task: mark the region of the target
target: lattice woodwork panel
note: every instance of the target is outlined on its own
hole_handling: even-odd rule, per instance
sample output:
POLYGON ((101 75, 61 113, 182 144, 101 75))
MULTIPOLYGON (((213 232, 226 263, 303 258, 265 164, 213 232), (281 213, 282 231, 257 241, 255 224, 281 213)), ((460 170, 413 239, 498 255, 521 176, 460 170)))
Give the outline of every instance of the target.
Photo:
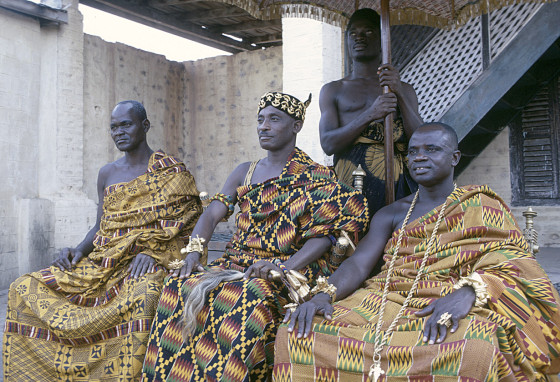
POLYGON ((499 10, 492 12, 489 17, 490 21, 490 42, 491 50, 490 55, 492 60, 511 42, 522 28, 535 14, 544 4, 527 3, 505 7, 499 10))
POLYGON ((417 92, 419 100, 420 113, 425 121, 431 121, 438 120, 444 113, 461 95, 470 85, 482 71, 481 44, 479 18, 472 20, 462 27, 455 30, 443 30, 439 32, 402 72, 401 76, 404 81, 412 84, 417 92))

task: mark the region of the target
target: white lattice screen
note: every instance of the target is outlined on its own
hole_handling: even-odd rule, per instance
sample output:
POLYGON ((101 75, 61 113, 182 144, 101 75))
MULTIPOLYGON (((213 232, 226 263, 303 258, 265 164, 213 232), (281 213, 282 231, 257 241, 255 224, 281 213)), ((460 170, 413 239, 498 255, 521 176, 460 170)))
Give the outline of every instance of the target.
POLYGON ((499 55, 503 48, 509 44, 521 29, 542 6, 542 4, 528 3, 516 6, 512 6, 503 8, 490 14, 490 32, 491 54, 492 59, 499 55))
MULTIPOLYGON (((403 81, 411 83, 418 94, 420 113, 425 121, 438 121, 442 116, 468 88, 482 72, 482 45, 480 17, 472 20, 462 27, 455 30, 441 30, 427 45, 404 69, 401 74, 403 81)), ((489 18, 490 22, 491 58, 495 58, 516 35, 523 26, 535 13, 542 5, 528 4, 514 5, 492 13, 489 18)))

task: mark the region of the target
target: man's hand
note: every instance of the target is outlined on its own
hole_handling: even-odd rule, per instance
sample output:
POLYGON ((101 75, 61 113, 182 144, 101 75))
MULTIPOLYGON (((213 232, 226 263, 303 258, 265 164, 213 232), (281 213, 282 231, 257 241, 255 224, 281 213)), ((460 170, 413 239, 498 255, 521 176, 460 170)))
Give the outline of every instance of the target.
POLYGON ((397 108, 397 96, 393 93, 387 93, 379 96, 375 101, 366 111, 369 120, 374 121, 382 119, 387 115, 391 113, 396 112, 397 108))
POLYGON ((248 267, 244 275, 244 279, 248 279, 252 277, 260 278, 264 279, 268 281, 273 281, 272 275, 270 273, 271 270, 275 270, 280 274, 283 279, 284 276, 283 271, 277 266, 273 263, 269 261, 264 260, 260 260, 248 267))
POLYGON ((66 270, 69 271, 85 256, 82 251, 76 248, 68 248, 66 247, 61 250, 57 259, 53 261, 52 266, 57 266, 62 271, 66 270))
POLYGON ((384 64, 378 68, 379 81, 381 86, 388 86, 391 92, 395 93, 399 97, 402 93, 402 84, 399 73, 392 65, 388 64, 384 64))
POLYGON ((306 337, 310 334, 313 325, 312 320, 317 313, 323 313, 325 319, 330 320, 334 309, 331 303, 331 297, 325 293, 319 293, 310 300, 297 307, 293 313, 288 309, 282 323, 290 322, 288 325, 288 332, 292 332, 297 324, 298 328, 297 338, 306 337))
POLYGON ((187 255, 184 261, 184 265, 180 269, 176 269, 170 272, 170 276, 175 277, 179 277, 177 278, 183 279, 191 275, 193 271, 200 271, 198 272, 204 271, 204 267, 199 262, 201 255, 199 252, 192 252, 187 255))
POLYGON ((153 269, 153 267, 155 264, 155 260, 150 256, 142 253, 138 253, 135 257, 129 267, 128 270, 133 278, 138 278, 142 276, 153 269))
POLYGON ((459 324, 459 320, 467 316, 476 300, 476 295, 472 287, 465 286, 445 296, 434 301, 429 306, 415 313, 419 317, 431 316, 425 320, 423 341, 430 344, 441 343, 445 338, 449 328, 437 322, 443 314, 447 312, 451 315, 451 320, 450 333, 456 332, 459 324))

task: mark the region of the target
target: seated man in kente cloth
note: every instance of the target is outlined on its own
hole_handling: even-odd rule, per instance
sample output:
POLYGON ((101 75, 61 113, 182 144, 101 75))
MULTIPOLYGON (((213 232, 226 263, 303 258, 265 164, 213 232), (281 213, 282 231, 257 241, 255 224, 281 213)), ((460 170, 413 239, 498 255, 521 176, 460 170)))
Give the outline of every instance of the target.
POLYGON ((411 137, 408 150, 409 171, 419 186, 418 192, 381 209, 372 219, 369 233, 362 239, 353 255, 342 263, 323 290, 283 319, 289 326, 281 326, 277 334, 274 373, 275 381, 471 381, 543 381, 555 379, 560 370, 560 316, 557 305, 559 298, 548 277, 530 252, 521 231, 506 204, 487 186, 454 187, 453 174, 460 157, 455 130, 439 122, 420 126, 411 137), (367 280, 369 272, 383 254, 386 262, 380 273, 367 280))
POLYGON ((418 109, 418 101, 413 86, 400 81, 399 72, 391 65, 381 65, 380 20, 379 15, 372 9, 365 8, 357 10, 351 17, 346 30, 345 40, 347 51, 352 63, 352 70, 348 76, 324 85, 320 94, 321 119, 319 128, 322 148, 329 155, 334 155, 335 171, 341 182, 352 185, 352 173, 360 164, 365 173, 363 191, 368 201, 370 216, 385 205, 385 182, 384 119, 390 112, 397 117, 393 123, 395 191, 397 200, 408 195, 417 188, 406 170, 406 143, 413 132, 422 122, 418 109), (383 86, 388 86, 390 90, 388 94, 383 94, 383 86))
POLYGON ((259 103, 257 125, 260 146, 267 151, 267 156, 257 162, 240 164, 229 176, 221 192, 214 197, 194 228, 184 266, 166 281, 154 321, 146 356, 143 375, 145 381, 265 381, 271 375, 276 327, 281 322, 285 304, 289 302, 287 289, 281 281, 274 281, 273 270, 281 275, 297 271, 302 272, 313 286, 319 276, 328 276, 333 270, 327 259, 334 237, 339 231, 358 232, 369 222, 365 197, 353 189, 336 181, 333 172, 326 167, 313 162, 306 154, 295 146, 297 133, 301 130, 307 105, 291 95, 275 92, 264 94, 259 103), (228 244, 224 255, 209 266, 212 272, 190 273, 204 270, 200 264, 201 249, 208 241, 217 224, 233 211, 235 202, 241 208, 235 219, 237 230, 228 244), (193 310, 192 296, 205 280, 233 274, 233 280, 213 285, 198 302, 205 305, 198 315, 193 310), (189 318, 194 327, 183 336, 182 332, 189 318))
POLYGON ((100 168, 97 185, 99 200, 96 224, 77 247, 63 249, 50 268, 21 276, 10 286, 4 340, 4 373, 6 381, 132 381, 140 378, 150 328, 169 263, 182 259, 180 251, 202 210, 194 180, 182 162, 159 151, 155 152, 147 145, 146 134, 150 127, 144 107, 137 101, 123 101, 113 109, 111 117, 110 132, 117 148, 124 153, 123 157, 100 168))

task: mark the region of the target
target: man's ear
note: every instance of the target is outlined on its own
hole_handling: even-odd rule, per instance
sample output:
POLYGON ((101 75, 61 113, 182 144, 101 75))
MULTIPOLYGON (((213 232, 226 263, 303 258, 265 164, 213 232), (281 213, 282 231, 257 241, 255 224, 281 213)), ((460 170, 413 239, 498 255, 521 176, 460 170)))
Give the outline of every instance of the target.
POLYGON ((452 155, 452 166, 455 167, 456 167, 459 162, 461 157, 461 153, 459 150, 455 150, 452 155))
POLYGON ((294 122, 293 129, 294 127, 294 131, 297 135, 300 132, 303 126, 303 121, 299 120, 297 120, 294 122))
POLYGON ((148 132, 148 130, 149 130, 151 126, 150 121, 146 118, 142 123, 144 130, 144 132, 148 132))

